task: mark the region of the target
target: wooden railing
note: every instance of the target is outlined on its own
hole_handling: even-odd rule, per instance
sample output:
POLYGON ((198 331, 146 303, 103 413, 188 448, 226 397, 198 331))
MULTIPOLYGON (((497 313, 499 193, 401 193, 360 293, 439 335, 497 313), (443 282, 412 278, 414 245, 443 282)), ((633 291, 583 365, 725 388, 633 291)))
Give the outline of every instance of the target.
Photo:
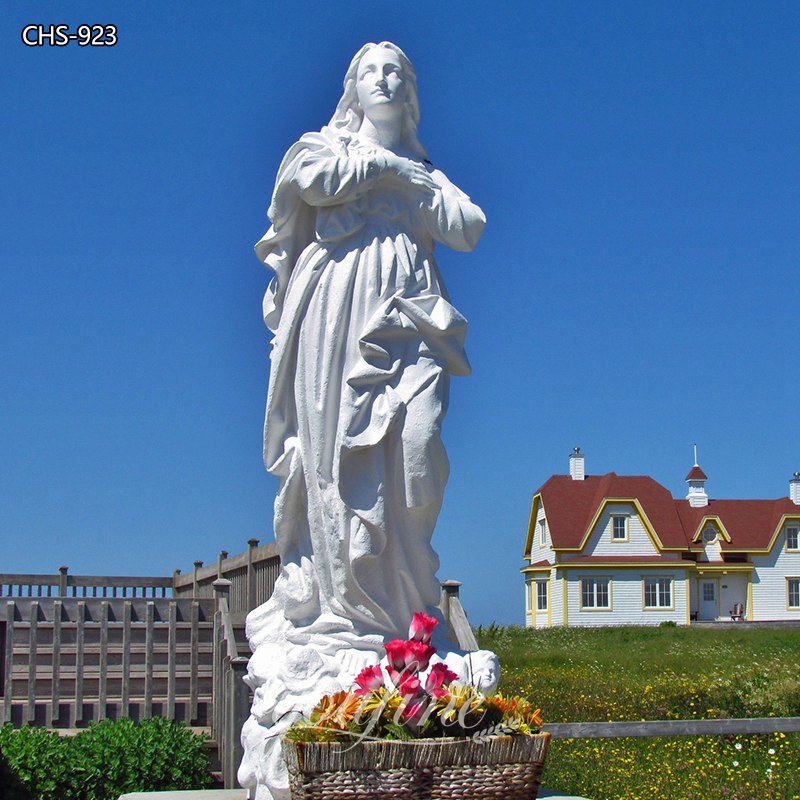
POLYGON ((204 566, 202 561, 195 561, 192 572, 185 574, 175 571, 172 581, 174 595, 180 597, 188 596, 210 598, 214 596, 213 583, 220 578, 230 581, 228 606, 234 620, 241 621, 246 613, 265 602, 271 595, 280 570, 280 559, 275 542, 259 546, 259 539, 249 539, 247 551, 231 558, 226 551, 221 551, 215 564, 204 566))
POLYGON ((236 774, 243 755, 241 740, 242 728, 250 713, 251 699, 250 692, 243 679, 247 671, 248 658, 240 655, 229 606, 229 600, 232 581, 223 578, 213 581, 213 589, 216 595, 216 607, 214 625, 213 695, 215 699, 211 723, 213 739, 217 742, 219 760, 225 788, 237 787, 236 774))
POLYGON ((61 566, 57 575, 37 574, 0 574, 0 597, 50 597, 115 598, 119 597, 142 598, 170 597, 173 593, 173 579, 169 577, 92 576, 70 575, 66 566, 61 566))
POLYGON ((81 727, 92 721, 129 717, 135 719, 163 716, 200 726, 207 725, 212 701, 213 601, 161 598, 8 597, 0 602, 0 685, 2 689, 0 720, 19 726, 26 723, 65 728, 81 727))
POLYGON ((753 717, 749 718, 636 721, 550 723, 543 725, 543 730, 550 732, 554 739, 613 738, 630 737, 639 738, 647 738, 663 736, 678 736, 723 735, 740 734, 744 735, 800 732, 800 717, 753 717))

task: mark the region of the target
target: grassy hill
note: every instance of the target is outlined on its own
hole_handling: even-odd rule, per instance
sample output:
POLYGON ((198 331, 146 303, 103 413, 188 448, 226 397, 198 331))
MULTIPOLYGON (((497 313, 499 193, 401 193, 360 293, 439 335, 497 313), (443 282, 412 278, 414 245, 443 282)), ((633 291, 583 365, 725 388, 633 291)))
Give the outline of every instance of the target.
MULTIPOLYGON (((766 629, 732 625, 721 629, 670 627, 561 628, 538 630, 494 626, 477 630, 480 646, 497 651, 503 668, 500 690, 526 694, 542 711, 546 722, 571 721, 715 718, 758 716, 800 716, 800 629, 766 629)), ((553 742, 544 779, 546 786, 600 800, 715 800, 800 800, 800 736, 776 734, 769 736, 686 737, 641 739, 569 740, 553 742)))

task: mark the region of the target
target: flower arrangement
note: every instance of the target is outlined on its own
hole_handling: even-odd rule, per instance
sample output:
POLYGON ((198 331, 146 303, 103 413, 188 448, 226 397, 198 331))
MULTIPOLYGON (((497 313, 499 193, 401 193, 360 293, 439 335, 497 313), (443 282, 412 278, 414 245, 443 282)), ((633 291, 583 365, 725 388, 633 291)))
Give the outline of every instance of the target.
POLYGON ((534 735, 542 725, 540 714, 525 697, 498 694, 487 696, 470 685, 459 683, 457 675, 442 661, 429 664, 437 649, 431 645, 431 637, 438 620, 421 613, 414 613, 407 640, 394 640, 384 645, 387 661, 385 669, 378 665, 367 667, 358 674, 351 689, 323 696, 311 712, 310 718, 296 721, 284 736, 290 742, 328 742, 360 740, 402 740, 448 738, 480 738, 512 734, 534 735))

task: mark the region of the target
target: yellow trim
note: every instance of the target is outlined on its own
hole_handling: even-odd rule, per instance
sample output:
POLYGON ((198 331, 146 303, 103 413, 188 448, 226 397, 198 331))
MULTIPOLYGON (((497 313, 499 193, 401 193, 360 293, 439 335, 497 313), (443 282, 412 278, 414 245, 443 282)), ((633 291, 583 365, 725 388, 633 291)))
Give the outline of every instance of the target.
POLYGON ((747 577, 747 618, 750 622, 754 619, 753 602, 753 593, 752 572, 747 577))
POLYGON ((627 513, 623 514, 616 514, 612 513, 610 516, 611 523, 610 540, 611 543, 628 543, 630 540, 630 519, 631 515, 627 513), (616 518, 620 518, 624 519, 624 530, 625 534, 624 538, 614 538, 614 521, 616 518))
POLYGON ((786 533, 784 541, 784 551, 788 553, 796 553, 800 552, 800 530, 798 530, 798 547, 790 548, 788 544, 788 528, 796 528, 800 529, 800 525, 792 525, 787 523, 784 527, 786 533))
POLYGON ((787 612, 800 610, 800 605, 796 606, 789 606, 789 582, 793 580, 798 582, 798 592, 800 592, 800 577, 788 576, 786 578, 786 608, 787 612))
POLYGON ((552 593, 551 589, 554 578, 552 574, 548 579, 548 628, 552 628, 552 593))
POLYGON ((686 624, 691 626, 691 577, 687 574, 685 581, 685 595, 686 617, 686 624))
POLYGON ((580 612, 609 612, 613 611, 613 597, 612 584, 613 586, 612 576, 608 575, 578 575, 579 606, 580 612), (605 607, 590 606, 586 607, 583 606, 582 587, 581 583, 583 579, 590 579, 596 581, 603 579, 608 580, 608 599, 609 605, 605 607))
POLYGON ((538 567, 530 566, 520 568, 520 572, 524 573, 547 572, 551 570, 553 566, 540 566, 538 567))
POLYGON ((699 541, 702 535, 703 530, 710 524, 714 525, 725 540, 729 543, 731 543, 731 538, 721 519, 716 515, 706 515, 701 520, 692 540, 694 542, 699 541))
POLYGON ((748 572, 752 573, 755 569, 755 565, 751 563, 731 563, 725 562, 718 564, 712 564, 708 562, 693 562, 697 572, 701 575, 706 572, 721 572, 725 574, 729 572, 748 572))
POLYGON ((538 508, 542 501, 541 493, 538 493, 533 496, 524 552, 523 557, 527 559, 531 559, 531 552, 533 541, 535 523, 538 515, 538 508))
POLYGON ((668 575, 641 575, 642 601, 642 611, 675 611, 675 583, 674 576, 668 575), (670 588, 671 606, 647 606, 645 602, 645 580, 650 579, 658 580, 662 578, 670 580, 670 588))
POLYGON ((686 546, 676 547, 665 547, 658 536, 653 526, 637 498, 604 498, 583 536, 581 543, 578 547, 564 548, 552 548, 560 552, 571 552, 583 550, 589 537, 607 506, 613 504, 632 504, 642 523, 644 528, 655 547, 661 551, 684 551, 686 546))
POLYGON ((562 568, 567 568, 575 570, 579 570, 606 569, 610 568, 619 569, 631 569, 640 570, 649 568, 662 570, 669 569, 694 569, 695 562, 686 561, 678 559, 675 560, 674 564, 661 562, 651 564, 647 562, 615 562, 612 557, 607 560, 599 561, 593 564, 588 564, 584 562, 580 562, 572 564, 569 560, 559 562, 558 566, 562 568))
POLYGON ((796 522, 800 523, 800 514, 783 514, 774 532, 773 533, 768 546, 764 549, 751 548, 746 551, 750 553, 769 554, 772 550, 778 536, 782 531, 788 522, 796 522))

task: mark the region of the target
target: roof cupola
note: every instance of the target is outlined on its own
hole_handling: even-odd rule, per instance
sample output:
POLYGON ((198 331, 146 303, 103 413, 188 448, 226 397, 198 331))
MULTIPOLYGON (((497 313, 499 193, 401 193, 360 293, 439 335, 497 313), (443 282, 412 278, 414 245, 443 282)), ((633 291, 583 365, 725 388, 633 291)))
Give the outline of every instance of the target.
POLYGON ((792 502, 796 505, 800 505, 800 472, 795 472, 793 477, 790 481, 789 490, 789 496, 792 502))
POLYGON ((694 444, 694 465, 684 480, 689 484, 689 490, 686 497, 691 507, 704 507, 708 505, 709 499, 705 488, 705 484, 708 478, 698 464, 697 453, 697 446, 694 444))
POLYGON ((570 475, 573 480, 583 481, 585 477, 584 454, 580 452, 580 447, 576 446, 573 450, 569 457, 570 475))

